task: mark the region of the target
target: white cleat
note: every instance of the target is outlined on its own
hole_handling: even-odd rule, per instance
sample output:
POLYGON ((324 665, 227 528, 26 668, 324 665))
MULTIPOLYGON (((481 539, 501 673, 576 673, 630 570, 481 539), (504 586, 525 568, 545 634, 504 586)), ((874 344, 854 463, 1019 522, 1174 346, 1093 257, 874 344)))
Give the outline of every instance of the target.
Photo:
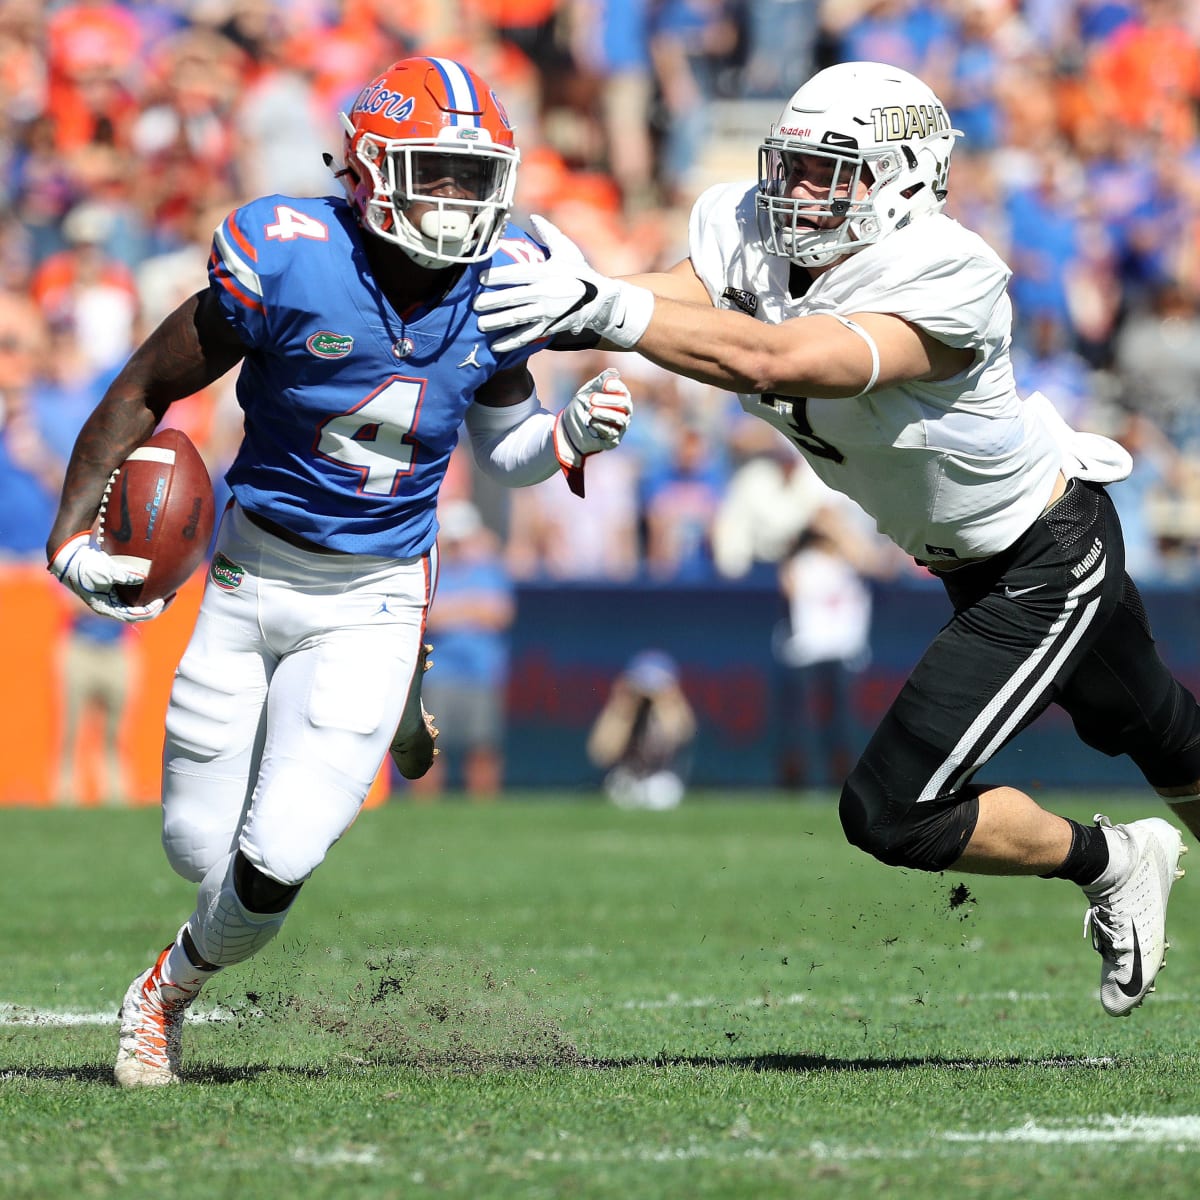
POLYGON ((171 949, 169 945, 159 956, 153 967, 137 977, 128 988, 120 1010, 120 1041, 114 1072, 117 1084, 123 1087, 160 1086, 179 1082, 183 1020, 186 1010, 199 992, 199 987, 185 988, 166 983, 160 976, 164 962, 171 949))
POLYGON ((1094 822, 1130 842, 1134 866, 1122 881, 1102 893, 1084 890, 1091 904, 1084 917, 1084 932, 1102 958, 1100 996, 1105 1011, 1111 1016, 1127 1016, 1154 988, 1155 978, 1164 965, 1166 950, 1165 919, 1168 896, 1174 881, 1185 873, 1177 864, 1187 850, 1178 831, 1165 820, 1150 818, 1113 826, 1107 817, 1097 814, 1094 822))
POLYGON ((418 664, 404 710, 390 747, 391 756, 401 775, 408 780, 419 779, 427 773, 439 751, 434 744, 439 732, 432 716, 425 709, 421 699, 421 684, 424 673, 432 664, 427 658, 433 647, 425 643, 421 649, 418 664))

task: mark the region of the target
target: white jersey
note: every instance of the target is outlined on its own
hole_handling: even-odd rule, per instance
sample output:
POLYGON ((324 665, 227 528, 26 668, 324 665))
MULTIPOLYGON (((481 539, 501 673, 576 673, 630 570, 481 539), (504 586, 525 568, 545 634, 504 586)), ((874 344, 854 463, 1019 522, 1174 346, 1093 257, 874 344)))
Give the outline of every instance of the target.
POLYGON ((689 247, 692 263, 716 307, 736 309, 773 324, 804 315, 873 312, 897 315, 951 346, 973 350, 975 359, 965 371, 947 380, 882 387, 861 396, 831 400, 741 394, 742 407, 777 427, 799 447, 823 481, 857 501, 876 521, 880 530, 917 559, 969 559, 992 555, 1012 545, 1041 513, 1064 461, 1062 448, 1036 406, 1028 406, 1016 391, 1010 359, 1012 311, 1006 288, 1011 272, 981 238, 942 214, 926 216, 849 257, 813 281, 805 294, 794 299, 789 292, 790 261, 765 252, 757 231, 753 186, 734 184, 713 186, 700 196, 691 213, 689 247))

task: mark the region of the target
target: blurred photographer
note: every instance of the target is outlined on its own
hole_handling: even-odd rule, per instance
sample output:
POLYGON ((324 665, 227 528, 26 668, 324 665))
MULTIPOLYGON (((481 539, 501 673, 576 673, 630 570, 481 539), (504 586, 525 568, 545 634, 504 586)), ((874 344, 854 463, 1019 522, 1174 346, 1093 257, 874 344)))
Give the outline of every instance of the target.
POLYGON ((646 650, 636 655, 614 682, 610 694, 589 735, 586 751, 592 763, 608 771, 603 784, 609 799, 620 807, 664 811, 678 807, 683 797, 690 765, 690 749, 696 733, 695 715, 680 685, 678 668, 672 657, 658 650, 646 650))

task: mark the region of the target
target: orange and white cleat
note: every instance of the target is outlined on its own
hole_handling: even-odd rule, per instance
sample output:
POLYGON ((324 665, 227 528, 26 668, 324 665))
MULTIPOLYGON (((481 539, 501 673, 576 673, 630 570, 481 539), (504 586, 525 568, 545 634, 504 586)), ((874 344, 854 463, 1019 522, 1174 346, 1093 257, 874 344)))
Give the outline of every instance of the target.
POLYGON ((163 980, 163 965, 172 948, 168 946, 161 953, 153 966, 134 980, 127 990, 120 1011, 120 1041, 114 1072, 117 1084, 123 1087, 160 1086, 179 1082, 183 1020, 186 1010, 200 992, 200 981, 181 986, 163 980))

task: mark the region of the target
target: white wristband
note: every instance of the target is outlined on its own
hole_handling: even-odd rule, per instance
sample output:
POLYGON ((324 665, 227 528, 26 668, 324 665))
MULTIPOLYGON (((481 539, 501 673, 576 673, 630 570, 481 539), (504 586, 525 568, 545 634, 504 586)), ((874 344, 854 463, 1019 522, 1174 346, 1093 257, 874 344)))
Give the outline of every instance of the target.
POLYGON ((645 333, 652 317, 655 304, 655 295, 649 289, 622 281, 619 285, 620 311, 618 322, 603 331, 601 336, 613 345, 625 350, 633 349, 645 333))

